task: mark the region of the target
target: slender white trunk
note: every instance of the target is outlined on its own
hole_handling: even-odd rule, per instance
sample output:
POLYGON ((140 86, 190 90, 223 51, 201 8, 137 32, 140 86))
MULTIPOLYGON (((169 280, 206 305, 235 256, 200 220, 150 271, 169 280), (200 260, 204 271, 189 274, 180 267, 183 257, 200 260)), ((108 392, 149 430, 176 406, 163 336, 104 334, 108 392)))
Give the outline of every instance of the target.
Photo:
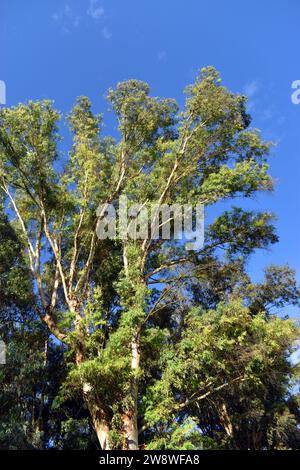
POLYGON ((134 374, 131 385, 130 395, 131 401, 131 407, 129 411, 122 416, 123 426, 124 430, 126 439, 126 446, 127 450, 138 450, 138 426, 137 422, 138 394, 138 380, 135 373, 137 372, 140 365, 139 338, 137 335, 131 342, 131 351, 132 357, 131 364, 131 368, 134 374))
POLYGON ((103 415, 97 403, 93 400, 92 393, 92 386, 87 382, 83 382, 82 386, 83 396, 89 411, 95 431, 99 441, 102 450, 110 450, 109 437, 109 427, 107 423, 104 418, 101 418, 103 415))
POLYGON ((101 450, 110 450, 109 441, 109 429, 107 426, 99 424, 94 424, 95 429, 101 448, 101 450))
MULTIPOLYGON (((126 441, 127 450, 139 450, 138 441, 138 388, 139 386, 138 371, 140 367, 140 334, 139 327, 136 327, 135 333, 131 339, 130 345, 131 355, 131 365, 132 377, 130 387, 130 399, 131 403, 130 410, 124 414, 122 418, 126 441)), ((127 255, 126 245, 123 246, 123 258, 124 268, 126 276, 129 276, 129 261, 127 255)), ((137 307, 136 303, 134 306, 137 307)))
POLYGON ((99 442, 102 450, 110 450, 109 435, 109 428, 106 422, 100 419, 99 419, 97 411, 93 411, 93 407, 91 408, 88 404, 90 411, 94 428, 99 442))
POLYGON ((140 346, 139 335, 135 335, 137 336, 132 339, 131 346, 131 351, 132 357, 131 364, 131 368, 134 374, 131 386, 131 392, 132 408, 130 412, 124 417, 123 422, 125 430, 126 436, 127 446, 129 450, 138 450, 138 426, 137 419, 138 397, 138 379, 136 375, 138 371, 140 364, 140 346))
MULTIPOLYGON (((109 439, 109 427, 107 423, 104 418, 103 419, 104 414, 99 406, 95 401, 93 395, 93 389, 90 383, 83 380, 82 383, 82 391, 83 397, 89 411, 94 428, 99 442, 102 450, 110 450, 109 439)), ((84 343, 82 327, 80 314, 79 311, 78 306, 75 302, 70 304, 70 310, 76 315, 75 322, 75 327, 77 331, 79 341, 79 345, 76 351, 76 364, 79 365, 83 363, 85 359, 84 348, 84 343)))

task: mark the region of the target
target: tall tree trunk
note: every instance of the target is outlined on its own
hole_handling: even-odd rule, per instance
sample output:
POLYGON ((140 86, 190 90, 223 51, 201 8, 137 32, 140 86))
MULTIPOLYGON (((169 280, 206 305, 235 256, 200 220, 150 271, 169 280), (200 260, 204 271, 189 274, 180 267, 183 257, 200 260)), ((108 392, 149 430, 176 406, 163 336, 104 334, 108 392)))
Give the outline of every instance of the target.
MULTIPOLYGON (((83 380, 82 383, 82 390, 83 398, 86 404, 90 414, 93 426, 102 450, 110 450, 109 437, 109 428, 108 421, 105 416, 105 414, 93 396, 93 389, 90 383, 83 380)), ((82 319, 80 315, 80 308, 79 304, 76 300, 72 299, 69 304, 69 308, 75 315, 75 326, 77 333, 78 342, 76 350, 76 363, 78 366, 83 363, 85 359, 84 336, 84 332, 82 326, 82 319)))
POLYGON ((93 418, 93 425, 99 442, 101 447, 101 450, 110 450, 109 437, 109 427, 103 422, 98 420, 96 416, 93 418))
POLYGON ((130 411, 123 416, 123 424, 126 438, 127 448, 129 450, 138 450, 138 426, 137 422, 138 398, 138 379, 137 374, 140 364, 140 335, 136 334, 131 343, 131 353, 132 357, 131 362, 131 367, 133 374, 130 393, 131 405, 130 411))
POLYGON ((129 399, 130 403, 129 410, 124 413, 122 420, 126 441, 126 448, 129 450, 138 450, 138 400, 139 380, 138 373, 140 366, 140 339, 141 321, 143 317, 144 305, 144 297, 139 290, 142 288, 146 290, 145 284, 142 277, 143 267, 143 258, 141 253, 138 261, 134 256, 128 259, 127 250, 127 245, 125 244, 123 248, 123 259, 125 275, 135 286, 136 290, 133 295, 130 291, 128 300, 126 297, 126 307, 129 313, 132 307, 134 310, 140 309, 141 313, 141 320, 133 324, 133 333, 130 342, 131 368, 132 376, 130 386, 130 394, 129 399), (139 264, 138 275, 136 272, 139 264))
POLYGON ((93 426, 95 431, 102 450, 110 450, 109 433, 110 429, 107 421, 104 417, 102 412, 99 407, 94 401, 91 395, 92 389, 91 385, 86 382, 83 385, 83 396, 86 403, 92 420, 93 426))
POLYGON ((227 435, 231 440, 232 444, 236 450, 238 448, 235 441, 234 436, 234 428, 230 417, 225 403, 223 402, 219 407, 219 411, 220 421, 227 435))
MULTIPOLYGON (((88 382, 82 381, 82 391, 83 397, 89 411, 93 426, 95 431, 102 450, 110 450, 109 433, 110 429, 109 428, 108 420, 106 418, 105 414, 99 405, 95 400, 93 396, 93 388, 88 382)), ((79 364, 84 360, 80 351, 79 354, 76 354, 76 363, 79 364)))

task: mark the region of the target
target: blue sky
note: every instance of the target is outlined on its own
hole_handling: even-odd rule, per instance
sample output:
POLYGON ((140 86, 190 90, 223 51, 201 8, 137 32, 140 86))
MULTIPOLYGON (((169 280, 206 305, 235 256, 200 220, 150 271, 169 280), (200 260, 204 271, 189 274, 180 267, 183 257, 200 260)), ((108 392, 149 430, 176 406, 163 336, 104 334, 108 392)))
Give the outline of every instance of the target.
POLYGON ((300 2, 296 0, 254 0, 250 2, 234 0, 185 0, 106 0, 50 0, 0 0, 0 34, 1 48, 0 79, 6 82, 8 106, 30 99, 52 98, 60 110, 67 113, 78 94, 91 97, 95 111, 104 113, 106 125, 104 133, 115 132, 114 123, 108 112, 104 96, 109 87, 124 79, 136 78, 149 82, 152 95, 174 97, 183 104, 183 88, 195 79, 198 68, 212 64, 221 72, 223 83, 233 91, 246 93, 249 97, 249 108, 253 116, 253 126, 261 129, 264 137, 278 143, 272 150, 271 172, 276 182, 273 195, 260 195, 246 207, 277 212, 277 224, 280 242, 269 251, 256 254, 249 265, 249 270, 255 278, 261 278, 262 268, 269 263, 289 263, 300 272, 299 224, 300 188, 300 105, 293 105, 291 99, 291 83, 300 78, 299 48, 300 40, 300 2))

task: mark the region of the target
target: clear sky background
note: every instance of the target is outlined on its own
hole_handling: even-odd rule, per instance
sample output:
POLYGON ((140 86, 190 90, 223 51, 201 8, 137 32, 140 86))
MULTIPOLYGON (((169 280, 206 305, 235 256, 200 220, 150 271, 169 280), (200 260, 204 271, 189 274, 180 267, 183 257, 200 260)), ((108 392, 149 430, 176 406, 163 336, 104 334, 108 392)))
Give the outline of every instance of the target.
POLYGON ((106 125, 104 133, 116 133, 115 124, 107 111, 107 104, 104 97, 108 88, 125 79, 136 78, 149 82, 153 96, 175 97, 182 105, 184 87, 194 80, 198 69, 206 65, 213 65, 221 72, 223 83, 233 91, 247 93, 254 126, 260 128, 264 137, 277 143, 272 151, 271 172, 275 180, 275 192, 270 195, 260 195, 246 205, 251 208, 276 212, 278 218, 277 225, 280 242, 268 251, 259 252, 250 261, 249 270, 255 279, 261 279, 264 265, 272 263, 281 264, 288 263, 300 273, 299 222, 300 194, 300 105, 293 105, 291 99, 291 83, 300 78, 299 48, 300 42, 300 0, 254 0, 250 1, 228 0, 61 0, 0 0, 0 42, 1 48, 0 79, 6 82, 8 107, 29 99, 54 99, 56 107, 64 112, 69 111, 77 95, 86 95, 93 101, 93 110, 104 113, 106 125))

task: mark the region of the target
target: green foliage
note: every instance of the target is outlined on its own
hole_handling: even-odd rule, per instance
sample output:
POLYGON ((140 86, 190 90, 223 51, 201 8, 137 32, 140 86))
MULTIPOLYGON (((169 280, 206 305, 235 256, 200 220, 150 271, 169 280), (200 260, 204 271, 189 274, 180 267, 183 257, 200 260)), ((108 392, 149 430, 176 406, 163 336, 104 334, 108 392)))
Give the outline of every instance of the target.
POLYGON ((181 424, 175 423, 171 424, 169 428, 164 431, 163 436, 158 437, 153 439, 147 447, 147 450, 202 450, 214 448, 214 443, 212 439, 202 436, 197 427, 197 423, 191 418, 187 418, 181 424))
POLYGON ((264 312, 253 317, 247 307, 243 307, 240 301, 236 300, 228 304, 220 304, 216 310, 204 312, 198 309, 193 309, 185 318, 181 339, 175 348, 167 348, 161 365, 162 373, 161 378, 148 388, 149 402, 147 395, 144 402, 145 410, 145 417, 151 425, 176 413, 190 403, 196 403, 212 395, 214 399, 218 399, 219 390, 223 390, 226 395, 230 389, 238 390, 240 395, 248 384, 257 390, 264 385, 264 378, 274 370, 288 370, 288 356, 299 332, 291 320, 283 320, 276 317, 269 320, 265 318, 264 312))
MULTIPOLYGON (((234 207, 221 213, 206 229, 205 247, 191 253, 186 252, 183 243, 173 240, 131 239, 99 240, 96 234, 98 205, 113 204, 118 215, 120 196, 127 196, 129 209, 137 202, 148 210, 154 204, 204 204, 208 206, 237 197, 250 198, 260 192, 274 189, 267 162, 271 143, 264 141, 258 130, 250 127, 251 119, 246 110, 246 97, 231 92, 223 86, 218 72, 211 65, 201 70, 194 83, 187 87, 185 106, 180 110, 175 100, 153 97, 147 84, 137 80, 124 81, 108 91, 108 100, 118 122, 118 138, 102 135, 102 117, 93 113, 88 97, 79 97, 67 118, 73 141, 69 152, 63 156, 58 150, 60 114, 50 101, 32 102, 0 110, 0 184, 4 209, 10 217, 0 214, 0 279, 1 321, 6 324, 4 336, 10 340, 11 367, 1 371, 1 407, 10 399, 14 405, 0 420, 0 442, 7 447, 6 434, 11 440, 11 447, 87 448, 94 445, 95 434, 89 439, 92 425, 100 437, 105 432, 112 448, 128 448, 138 437, 129 435, 138 423, 141 445, 154 449, 261 448, 299 448, 299 411, 294 389, 297 372, 288 360, 299 332, 291 320, 281 318, 284 306, 299 304, 299 292, 293 271, 287 267, 269 267, 262 282, 253 284, 246 271, 248 257, 258 249, 266 249, 277 241, 272 214, 234 207), (42 350, 46 339, 50 354, 42 350), (46 411, 37 415, 41 406, 46 411)), ((138 217, 132 216, 132 223, 139 224, 138 217)))

